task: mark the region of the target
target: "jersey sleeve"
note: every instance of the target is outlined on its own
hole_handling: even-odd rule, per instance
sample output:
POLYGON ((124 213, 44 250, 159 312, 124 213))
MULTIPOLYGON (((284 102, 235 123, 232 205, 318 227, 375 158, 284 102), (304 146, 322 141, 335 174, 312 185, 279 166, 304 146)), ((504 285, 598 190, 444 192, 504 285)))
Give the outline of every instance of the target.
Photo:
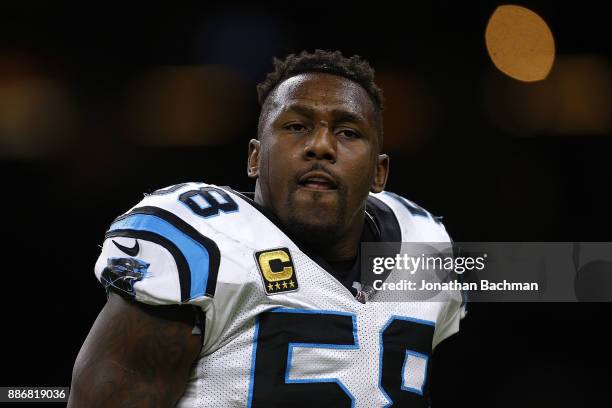
POLYGON ((446 302, 445 306, 440 317, 439 323, 436 326, 432 346, 434 348, 441 342, 459 331, 460 326, 460 322, 465 316, 467 312, 467 304, 462 294, 460 299, 453 298, 446 302))
POLYGON ((434 215, 417 204, 403 197, 391 192, 385 191, 372 195, 382 201, 391 208, 396 217, 401 229, 402 242, 415 242, 448 243, 452 242, 442 222, 441 218, 434 215))
POLYGON ((220 253, 217 245, 195 221, 185 216, 184 205, 178 198, 181 191, 188 189, 188 184, 183 184, 148 195, 137 205, 114 221, 106 232, 101 252, 95 266, 95 275, 103 286, 124 296, 152 305, 193 304, 203 306, 213 298, 220 261, 220 253))
MULTIPOLYGON (((391 207, 398 220, 402 233, 402 242, 412 242, 448 244, 448 248, 452 247, 452 241, 443 224, 440 217, 435 216, 414 202, 396 194, 387 191, 374 195, 391 207)), ((436 325, 436 329, 433 341, 433 347, 459 331, 460 320, 464 318, 467 312, 466 295, 460 291, 454 291, 448 294, 436 325)), ((443 249, 447 245, 442 245, 438 248, 443 249)))

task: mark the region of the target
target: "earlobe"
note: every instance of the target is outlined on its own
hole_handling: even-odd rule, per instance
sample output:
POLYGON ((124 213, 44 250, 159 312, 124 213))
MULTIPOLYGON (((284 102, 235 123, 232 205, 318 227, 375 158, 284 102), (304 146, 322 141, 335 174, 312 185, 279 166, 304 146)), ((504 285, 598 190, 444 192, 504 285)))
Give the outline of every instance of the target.
POLYGON ((258 178, 259 168, 259 162, 260 142, 256 139, 252 139, 249 143, 248 151, 247 174, 249 178, 258 178))
POLYGON ((375 172, 371 188, 371 192, 375 193, 379 193, 383 191, 385 187, 387 180, 389 172, 389 157, 385 154, 380 154, 377 159, 377 163, 375 168, 375 172))

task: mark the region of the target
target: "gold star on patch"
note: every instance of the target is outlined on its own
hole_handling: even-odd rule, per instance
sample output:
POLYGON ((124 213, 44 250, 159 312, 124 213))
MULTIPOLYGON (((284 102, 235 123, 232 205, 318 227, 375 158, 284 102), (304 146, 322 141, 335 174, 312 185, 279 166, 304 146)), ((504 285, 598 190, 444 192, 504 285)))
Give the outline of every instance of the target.
POLYGON ((291 288, 295 287, 293 280, 292 279, 289 283, 289 284, 291 288))
POLYGON ((276 289, 281 289, 281 287, 279 283, 277 282, 275 285, 276 289))
POLYGON ((274 287, 272 284, 269 284, 268 287, 269 291, 273 291, 274 287))

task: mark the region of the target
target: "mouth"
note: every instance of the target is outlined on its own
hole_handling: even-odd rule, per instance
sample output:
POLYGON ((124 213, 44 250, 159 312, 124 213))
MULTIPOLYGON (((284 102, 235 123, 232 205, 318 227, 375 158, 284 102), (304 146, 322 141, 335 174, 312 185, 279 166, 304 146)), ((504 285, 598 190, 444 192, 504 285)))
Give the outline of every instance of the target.
POLYGON ((298 185, 302 188, 319 191, 328 191, 337 190, 338 186, 337 182, 327 173, 315 171, 316 172, 309 172, 302 176, 298 181, 298 185))

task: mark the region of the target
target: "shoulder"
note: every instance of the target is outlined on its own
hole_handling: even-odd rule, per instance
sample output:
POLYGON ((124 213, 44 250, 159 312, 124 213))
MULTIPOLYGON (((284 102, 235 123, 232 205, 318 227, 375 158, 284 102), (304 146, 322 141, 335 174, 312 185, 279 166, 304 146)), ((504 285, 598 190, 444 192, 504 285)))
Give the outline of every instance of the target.
POLYGON ((157 190, 147 195, 137 204, 113 221, 109 230, 137 228, 143 230, 154 230, 160 234, 180 239, 183 234, 197 240, 199 235, 204 235, 211 239, 229 235, 256 211, 245 198, 228 187, 222 187, 201 182, 191 182, 176 185, 157 190))
POLYGON ((388 213, 392 213, 398 223, 401 234, 402 241, 407 242, 452 242, 442 222, 441 217, 436 216, 414 202, 404 197, 388 191, 378 193, 371 193, 367 200, 370 208, 378 208, 373 211, 381 214, 388 213))
POLYGON ((139 211, 143 208, 159 208, 173 213, 187 220, 204 219, 211 218, 217 216, 221 213, 234 212, 239 210, 239 205, 236 201, 236 196, 230 188, 218 186, 201 182, 188 182, 174 185, 160 189, 148 194, 144 194, 144 198, 137 204, 123 215, 139 211))
MULTIPOLYGON (((370 194, 368 201, 371 207, 373 202, 380 207, 386 208, 386 212, 391 212, 396 218, 402 237, 402 242, 423 243, 441 243, 441 246, 433 245, 438 250, 449 251, 448 243, 452 245, 452 241, 442 222, 442 218, 434 215, 413 201, 394 193, 385 191, 377 194, 370 194)), ((448 298, 444 305, 437 325, 432 347, 459 330, 459 322, 466 314, 465 299, 461 292, 457 291, 445 292, 448 298)))
POLYGON ((204 183, 182 183, 147 194, 141 201, 112 222, 106 234, 101 254, 96 265, 96 275, 106 288, 150 304, 166 304, 197 303, 213 297, 223 249, 234 244, 235 238, 241 236, 241 227, 255 210, 248 202, 230 189, 204 183))
MULTIPOLYGON (((158 190, 145 196, 143 200, 113 222, 113 228, 120 227, 126 223, 125 219, 137 215, 136 220, 148 215, 156 224, 158 218, 172 224, 180 230, 189 234, 194 230, 219 244, 225 244, 238 243, 249 246, 259 244, 263 238, 285 241, 286 237, 276 225, 262 211, 253 200, 227 186, 221 186, 199 182, 192 182, 177 185, 158 190)), ((131 224, 138 223, 132 220, 131 224)))

